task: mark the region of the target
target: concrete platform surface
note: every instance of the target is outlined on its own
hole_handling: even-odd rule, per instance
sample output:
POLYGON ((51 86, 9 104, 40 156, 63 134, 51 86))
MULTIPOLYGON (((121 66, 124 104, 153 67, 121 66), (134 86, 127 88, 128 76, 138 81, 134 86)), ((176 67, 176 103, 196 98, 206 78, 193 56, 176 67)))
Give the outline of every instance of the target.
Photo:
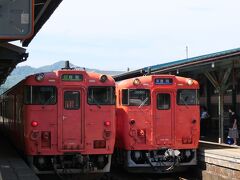
POLYGON ((210 179, 222 179, 226 180, 231 179, 235 179, 239 180, 240 178, 240 147, 238 146, 234 146, 230 145, 207 142, 200 141, 200 146, 198 152, 199 164, 201 165, 202 173, 202 177, 207 180, 210 179))
POLYGON ((39 180, 39 179, 35 174, 27 165, 23 160, 16 152, 12 146, 8 143, 0 133, 0 180, 39 180))

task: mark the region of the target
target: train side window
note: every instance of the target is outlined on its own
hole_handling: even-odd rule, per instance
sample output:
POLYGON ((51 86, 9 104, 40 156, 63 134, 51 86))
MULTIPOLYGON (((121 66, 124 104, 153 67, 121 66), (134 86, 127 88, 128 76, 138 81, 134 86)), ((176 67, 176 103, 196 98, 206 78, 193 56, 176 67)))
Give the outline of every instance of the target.
POLYGON ((170 98, 170 94, 167 94, 161 93, 157 95, 157 109, 162 110, 166 110, 170 109, 170 101, 171 103, 170 98))
POLYGON ((65 91, 64 94, 64 108, 68 110, 76 110, 80 108, 80 93, 77 91, 65 91))
POLYGON ((24 103, 27 104, 32 104, 32 92, 31 94, 32 90, 31 92, 32 87, 30 86, 25 86, 24 89, 24 103))

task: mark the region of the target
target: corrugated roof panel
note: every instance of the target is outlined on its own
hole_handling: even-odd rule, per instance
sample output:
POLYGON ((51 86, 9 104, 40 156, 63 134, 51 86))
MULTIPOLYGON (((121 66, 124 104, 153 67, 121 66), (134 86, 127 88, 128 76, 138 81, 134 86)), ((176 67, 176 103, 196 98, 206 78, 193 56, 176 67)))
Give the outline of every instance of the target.
POLYGON ((223 56, 229 55, 240 52, 240 48, 234 48, 236 49, 227 50, 219 52, 199 56, 186 59, 183 59, 170 62, 146 67, 143 69, 147 69, 151 68, 152 71, 154 71, 167 67, 183 64, 187 64, 185 63, 200 61, 208 59, 215 58, 223 56))

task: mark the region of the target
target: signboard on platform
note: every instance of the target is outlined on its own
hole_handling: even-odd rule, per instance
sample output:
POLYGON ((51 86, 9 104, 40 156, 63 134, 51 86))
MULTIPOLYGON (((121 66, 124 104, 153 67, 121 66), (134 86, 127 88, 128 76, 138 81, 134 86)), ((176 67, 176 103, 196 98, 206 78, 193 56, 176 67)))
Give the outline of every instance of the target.
POLYGON ((30 37, 33 33, 33 29, 34 11, 34 0, 0 0, 0 39, 26 39, 30 37))

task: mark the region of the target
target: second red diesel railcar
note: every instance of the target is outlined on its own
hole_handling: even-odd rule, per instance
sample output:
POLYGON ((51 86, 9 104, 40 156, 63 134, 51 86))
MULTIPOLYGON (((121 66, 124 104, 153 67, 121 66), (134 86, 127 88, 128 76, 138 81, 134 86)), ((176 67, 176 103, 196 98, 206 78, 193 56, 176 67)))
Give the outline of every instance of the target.
POLYGON ((24 152, 31 166, 39 173, 62 170, 63 173, 72 170, 68 172, 110 172, 111 156, 114 150, 115 138, 115 83, 111 76, 87 72, 83 70, 77 70, 66 68, 53 72, 36 74, 27 77, 2 95, 0 105, 0 124, 12 140, 18 149, 24 152))
POLYGON ((196 156, 196 150, 198 146, 200 130, 199 109, 199 100, 198 93, 199 85, 197 81, 187 78, 171 75, 150 75, 124 80, 118 83, 116 92, 117 98, 117 129, 115 159, 118 164, 123 165, 129 172, 145 172, 160 173, 176 171, 188 166, 196 165, 197 161, 196 156))

